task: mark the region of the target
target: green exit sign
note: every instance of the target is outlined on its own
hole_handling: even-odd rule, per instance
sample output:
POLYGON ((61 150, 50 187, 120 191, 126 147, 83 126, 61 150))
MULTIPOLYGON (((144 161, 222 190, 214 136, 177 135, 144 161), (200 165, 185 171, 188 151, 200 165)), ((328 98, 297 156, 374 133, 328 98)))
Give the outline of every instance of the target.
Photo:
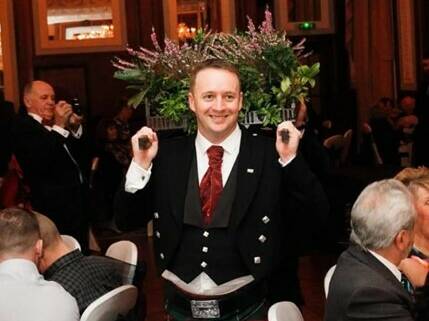
POLYGON ((304 30, 311 30, 315 28, 315 23, 313 22, 303 22, 298 24, 299 28, 299 29, 304 30))

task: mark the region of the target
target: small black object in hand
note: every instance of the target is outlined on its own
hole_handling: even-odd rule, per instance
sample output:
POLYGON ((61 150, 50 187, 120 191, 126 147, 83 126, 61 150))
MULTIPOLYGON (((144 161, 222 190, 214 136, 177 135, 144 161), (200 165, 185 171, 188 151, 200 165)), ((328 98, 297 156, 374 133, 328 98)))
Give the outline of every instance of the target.
POLYGON ((281 139, 284 144, 288 144, 290 136, 289 134, 289 130, 287 129, 283 129, 279 131, 281 138, 281 139))
POLYGON ((144 135, 140 137, 139 136, 138 141, 139 149, 142 150, 146 150, 150 148, 152 144, 147 135, 144 135))
POLYGON ((72 106, 72 109, 75 114, 80 116, 82 115, 82 111, 78 98, 73 98, 71 106, 72 106))

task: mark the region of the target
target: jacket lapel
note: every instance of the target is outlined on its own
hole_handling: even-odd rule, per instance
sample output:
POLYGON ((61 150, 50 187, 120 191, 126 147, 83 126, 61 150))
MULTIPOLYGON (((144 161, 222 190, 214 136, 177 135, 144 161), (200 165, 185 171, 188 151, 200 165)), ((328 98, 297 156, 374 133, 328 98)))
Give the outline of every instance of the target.
POLYGON ((181 144, 175 145, 174 151, 168 152, 169 162, 169 167, 167 172, 163 175, 168 187, 170 190, 169 194, 170 196, 171 212, 179 227, 183 224, 184 206, 189 178, 190 168, 194 156, 195 158, 195 136, 193 135, 185 138, 181 144))
POLYGON ((258 183, 260 179, 265 155, 263 153, 263 147, 259 148, 256 140, 244 129, 242 129, 242 135, 239 154, 237 160, 238 164, 237 173, 236 196, 231 217, 231 228, 233 229, 237 228, 244 216, 251 202, 258 187, 258 183))
POLYGON ((356 246, 352 248, 351 252, 361 261, 367 262, 365 263, 370 266, 375 270, 393 285, 402 293, 407 296, 411 302, 411 297, 409 293, 405 290, 401 283, 388 268, 384 265, 376 258, 370 253, 363 250, 356 246))

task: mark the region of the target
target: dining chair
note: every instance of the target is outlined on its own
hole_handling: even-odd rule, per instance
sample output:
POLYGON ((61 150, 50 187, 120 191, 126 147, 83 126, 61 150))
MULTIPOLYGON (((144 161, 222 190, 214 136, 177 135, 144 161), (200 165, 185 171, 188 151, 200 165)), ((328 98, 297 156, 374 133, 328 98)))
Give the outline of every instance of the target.
POLYGON ((268 321, 304 321, 302 314, 298 307, 292 302, 288 301, 282 301, 274 304, 269 308, 268 315, 268 321))
POLYGON ((328 296, 330 282, 336 267, 336 265, 333 265, 327 272, 324 278, 324 286, 325 298, 329 297, 328 296))
POLYGON ((77 249, 81 250, 81 247, 79 243, 73 236, 62 234, 61 237, 66 244, 67 245, 72 249, 74 250, 77 249))
POLYGON ((130 284, 133 282, 136 271, 138 260, 138 251, 137 246, 132 242, 127 240, 123 240, 114 243, 110 245, 106 251, 105 256, 113 258, 122 261, 131 265, 136 268, 130 268, 127 273, 126 277, 124 280, 124 284, 130 284))
POLYGON ((138 291, 135 285, 123 285, 108 292, 91 303, 85 310, 81 316, 80 321, 116 321, 120 316, 124 318, 136 304, 138 291))
POLYGON ((347 160, 348 161, 351 143, 352 139, 353 131, 352 129, 348 129, 344 134, 343 136, 344 140, 344 145, 340 156, 340 160, 341 164, 346 164, 347 160))
POLYGON ((133 242, 127 240, 123 240, 114 243, 110 245, 106 251, 105 255, 125 262, 129 264, 137 265, 138 256, 138 252, 137 247, 133 242))

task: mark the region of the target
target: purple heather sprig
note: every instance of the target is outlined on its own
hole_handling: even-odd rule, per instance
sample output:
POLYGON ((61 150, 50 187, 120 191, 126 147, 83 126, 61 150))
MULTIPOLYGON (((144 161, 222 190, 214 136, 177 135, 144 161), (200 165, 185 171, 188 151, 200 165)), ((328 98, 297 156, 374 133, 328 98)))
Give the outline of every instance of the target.
POLYGON ((265 14, 265 19, 262 23, 260 27, 260 32, 263 34, 269 34, 273 33, 274 30, 272 22, 272 15, 270 11, 266 7, 265 14))

